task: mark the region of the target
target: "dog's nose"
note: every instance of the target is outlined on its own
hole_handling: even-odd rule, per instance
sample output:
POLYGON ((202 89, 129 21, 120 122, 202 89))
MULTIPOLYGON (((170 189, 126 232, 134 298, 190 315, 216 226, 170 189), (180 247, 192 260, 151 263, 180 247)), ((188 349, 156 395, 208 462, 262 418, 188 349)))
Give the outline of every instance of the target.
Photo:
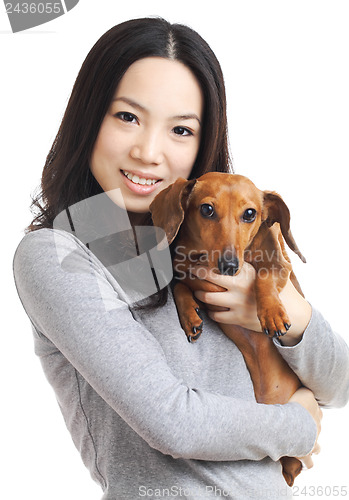
POLYGON ((230 252, 229 251, 228 255, 224 254, 223 256, 218 259, 218 268, 221 274, 226 275, 234 276, 237 272, 239 269, 239 259, 230 252))

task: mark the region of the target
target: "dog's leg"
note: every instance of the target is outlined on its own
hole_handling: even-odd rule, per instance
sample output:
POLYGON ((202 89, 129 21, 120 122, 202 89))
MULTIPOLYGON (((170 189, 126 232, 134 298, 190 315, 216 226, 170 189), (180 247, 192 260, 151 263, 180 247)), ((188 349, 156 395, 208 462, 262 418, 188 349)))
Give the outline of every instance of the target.
POLYGON ((195 342, 201 335, 203 327, 203 322, 198 302, 194 299, 192 291, 182 282, 176 282, 173 291, 175 301, 181 325, 186 335, 189 342, 195 342))
POLYGON ((273 279, 271 279, 267 276, 268 270, 266 270, 261 276, 257 277, 255 286, 257 306, 257 314, 261 324, 262 331, 270 337, 277 336, 277 337, 285 335, 289 329, 291 325, 287 312, 280 299, 278 290, 273 279))
POLYGON ((174 297, 181 325, 187 336, 189 342, 195 342, 201 335, 203 328, 203 320, 201 312, 201 308, 215 310, 220 310, 219 307, 209 306, 200 302, 199 300, 193 297, 193 291, 198 290, 202 290, 212 292, 224 291, 225 289, 208 281, 196 277, 192 275, 188 275, 183 279, 176 281, 173 290, 174 297))
POLYGON ((291 325, 288 315, 279 297, 280 291, 284 288, 292 270, 290 261, 285 253, 284 248, 280 246, 279 236, 280 232, 278 227, 273 227, 267 230, 264 227, 259 238, 255 238, 250 251, 250 262, 256 270, 255 288, 257 307, 257 314, 261 324, 262 330, 271 337, 276 336, 278 337, 287 333, 291 325))

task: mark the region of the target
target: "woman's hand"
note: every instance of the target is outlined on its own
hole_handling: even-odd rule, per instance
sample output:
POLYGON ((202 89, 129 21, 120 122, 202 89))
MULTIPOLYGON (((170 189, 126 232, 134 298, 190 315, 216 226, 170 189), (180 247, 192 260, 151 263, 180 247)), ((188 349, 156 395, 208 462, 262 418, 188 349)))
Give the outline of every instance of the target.
POLYGON ((304 464, 307 469, 313 467, 312 455, 320 453, 320 447, 318 443, 318 439, 321 429, 321 422, 323 414, 315 398, 313 392, 303 387, 298 389, 290 399, 289 402, 294 402, 298 403, 306 409, 310 414, 314 420, 316 424, 317 428, 317 436, 315 444, 313 448, 309 454, 304 457, 297 457, 304 464))
MULTIPOLYGON (((193 294, 201 301, 204 302, 209 310, 208 315, 215 321, 227 325, 237 325, 250 330, 261 332, 261 326, 257 314, 257 307, 255 293, 255 284, 256 274, 255 270, 251 264, 245 262, 242 267, 240 272, 235 276, 229 276, 221 275, 209 270, 205 267, 195 267, 191 269, 191 273, 200 278, 218 285, 226 289, 221 292, 213 292, 197 291, 193 294)), ((305 330, 311 318, 311 306, 295 288, 289 279, 280 294, 280 298, 288 314, 291 323, 291 327, 285 336, 279 339, 282 344, 286 346, 291 346, 295 345, 300 341, 305 330)))
POLYGON ((244 263, 238 275, 234 276, 229 276, 218 274, 204 267, 200 267, 191 269, 191 273, 200 278, 225 288, 223 292, 212 292, 198 291, 194 292, 195 297, 206 304, 210 318, 219 323, 227 324, 238 325, 250 330, 261 331, 260 323, 258 319, 255 293, 254 288, 256 273, 254 268, 249 263, 244 263))

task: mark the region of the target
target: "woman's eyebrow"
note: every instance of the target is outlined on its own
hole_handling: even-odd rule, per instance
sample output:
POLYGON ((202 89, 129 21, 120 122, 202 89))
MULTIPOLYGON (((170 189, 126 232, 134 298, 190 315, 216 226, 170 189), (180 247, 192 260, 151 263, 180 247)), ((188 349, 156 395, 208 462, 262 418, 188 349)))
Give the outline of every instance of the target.
POLYGON ((137 109, 139 109, 142 111, 147 111, 145 107, 134 101, 133 100, 126 97, 117 97, 113 99, 113 102, 118 101, 122 101, 137 109))
MULTIPOLYGON (((117 97, 113 99, 113 102, 117 101, 121 101, 126 103, 135 108, 146 112, 148 111, 145 107, 133 100, 127 97, 117 97)), ((189 113, 187 114, 182 114, 171 117, 171 119, 182 120, 188 120, 193 119, 197 120, 200 126, 201 126, 201 122, 197 114, 193 113, 189 113)))
POLYGON ((190 114, 178 115, 172 117, 172 119, 185 120, 196 119, 201 127, 201 122, 198 116, 194 113, 190 114))

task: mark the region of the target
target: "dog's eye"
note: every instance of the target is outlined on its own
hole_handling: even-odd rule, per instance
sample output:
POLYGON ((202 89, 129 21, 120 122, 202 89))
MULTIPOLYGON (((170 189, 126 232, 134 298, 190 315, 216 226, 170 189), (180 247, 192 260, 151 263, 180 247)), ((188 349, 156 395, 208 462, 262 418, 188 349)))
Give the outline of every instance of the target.
POLYGON ((203 217, 209 218, 207 217, 212 217, 214 214, 215 213, 214 208, 212 205, 208 204, 205 203, 200 206, 200 211, 203 217))
POLYGON ((251 208, 247 209, 246 209, 242 217, 243 221, 246 222, 253 222, 256 218, 257 213, 255 209, 251 208))

